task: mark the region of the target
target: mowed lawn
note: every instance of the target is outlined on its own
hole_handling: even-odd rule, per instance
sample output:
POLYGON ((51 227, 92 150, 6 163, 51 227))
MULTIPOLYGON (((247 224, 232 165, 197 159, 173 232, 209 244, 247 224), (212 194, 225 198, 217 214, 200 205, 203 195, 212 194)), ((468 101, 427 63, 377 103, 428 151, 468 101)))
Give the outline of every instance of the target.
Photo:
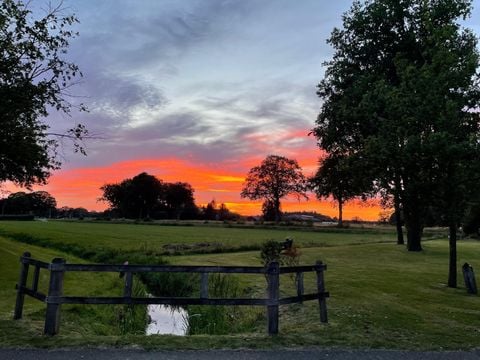
POLYGON ((303 247, 312 246, 328 246, 345 245, 377 242, 393 242, 397 240, 393 231, 387 232, 376 232, 356 230, 352 232, 347 231, 339 233, 333 228, 332 232, 324 231, 302 231, 291 229, 287 227, 280 229, 256 228, 234 228, 218 226, 170 226, 131 224, 117 224, 86 222, 52 221, 33 221, 28 222, 16 221, 0 221, 0 235, 10 236, 15 234, 20 235, 24 234, 32 236, 48 244, 49 241, 91 249, 121 249, 126 252, 135 251, 162 253, 166 252, 169 246, 183 244, 201 244, 230 251, 237 250, 247 247, 259 247, 261 243, 271 239, 281 241, 288 237, 293 238, 296 244, 303 247))
MULTIPOLYGON (((26 248, 43 261, 58 256, 58 252, 19 243, 4 239, 0 245, 2 262, 0 266, 2 290, 0 297, 2 329, 0 345, 18 345, 16 338, 24 336, 27 343, 42 346, 64 346, 71 344, 139 345, 148 348, 197 348, 303 346, 314 346, 348 348, 440 349, 471 349, 479 346, 480 324, 480 297, 466 294, 460 268, 465 261, 471 263, 475 269, 480 269, 480 242, 474 240, 458 241, 459 274, 459 288, 451 289, 446 287, 448 264, 448 240, 425 241, 423 253, 411 253, 393 243, 394 236, 385 243, 382 238, 389 235, 366 233, 319 233, 296 231, 263 230, 172 226, 153 226, 77 223, 13 223, 1 222, 0 227, 5 232, 28 231, 34 236, 48 237, 52 241, 83 241, 93 248, 116 245, 117 249, 139 249, 160 246, 170 238, 179 243, 186 241, 222 241, 222 234, 232 241, 255 241, 259 243, 272 238, 280 240, 290 236, 309 247, 302 247, 301 264, 311 264, 320 259, 329 266, 325 274, 326 288, 331 294, 328 304, 329 325, 319 323, 318 302, 314 301, 280 307, 280 334, 273 338, 266 336, 266 319, 259 318, 258 325, 250 333, 219 336, 196 335, 184 338, 171 336, 101 335, 99 329, 77 331, 68 321, 68 311, 60 336, 50 339, 41 336, 42 304, 29 304, 25 319, 18 323, 10 319, 14 304, 13 287, 18 275, 18 257, 26 248), (32 322, 35 327, 26 336, 22 335, 32 322), (321 240, 315 247, 315 239, 330 238, 328 245, 321 240), (146 245, 138 244, 140 237, 146 245)), ((259 251, 244 251, 218 254, 195 254, 168 257, 169 262, 177 264, 224 265, 260 265, 259 251)), ((266 283, 263 276, 248 275, 240 279, 243 286, 254 296, 263 296, 266 283)), ((79 292, 94 293, 106 283, 115 284, 116 279, 96 280, 80 280, 79 292)), ((286 295, 294 293, 293 281, 286 275, 281 276, 281 294, 286 295)), ((306 292, 315 291, 314 275, 306 275, 306 292)), ((106 319, 88 317, 88 321, 77 321, 87 328, 89 320, 98 326, 106 319)), ((69 254, 63 254, 69 263, 79 261, 69 254)), ((78 317, 84 316, 77 306, 78 317)))
MULTIPOLYGON (((73 263, 85 262, 73 256, 58 251, 25 244, 0 236, 0 346, 24 346, 56 344, 59 339, 44 337, 43 332, 46 304, 27 296, 25 298, 23 316, 22 320, 13 320, 16 295, 15 285, 18 281, 20 265, 19 258, 25 251, 29 251, 35 259, 49 262, 56 257, 62 257, 73 263)), ((72 343, 77 339, 91 338, 96 336, 117 335, 123 333, 118 317, 121 311, 120 307, 104 306, 65 305, 62 309, 61 331, 65 340, 67 336, 72 343)), ((75 272, 66 274, 64 285, 64 294, 74 296, 120 296, 123 292, 123 282, 117 274, 107 273, 82 273, 75 272)), ((47 270, 40 270, 39 290, 47 295, 48 289, 49 274, 47 270)), ((27 285, 31 286, 34 268, 30 267, 27 285)))

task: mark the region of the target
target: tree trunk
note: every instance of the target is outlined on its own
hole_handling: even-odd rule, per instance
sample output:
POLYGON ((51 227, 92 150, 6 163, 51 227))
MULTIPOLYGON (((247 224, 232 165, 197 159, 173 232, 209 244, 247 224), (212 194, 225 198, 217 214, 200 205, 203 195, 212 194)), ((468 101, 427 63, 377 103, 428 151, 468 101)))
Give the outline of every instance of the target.
POLYGON ((422 251, 421 243, 421 239, 423 231, 423 225, 420 216, 417 212, 410 213, 407 211, 405 211, 405 223, 407 231, 407 251, 422 251))
POLYGON ((343 227, 343 202, 342 200, 338 200, 339 209, 338 226, 339 228, 343 227))
POLYGON ((400 200, 397 192, 396 191, 394 198, 395 218, 396 223, 397 239, 397 244, 400 245, 404 245, 404 238, 402 224, 402 219, 400 205, 400 200))
POLYGON ((281 219, 280 212, 280 201, 279 199, 275 199, 274 201, 275 213, 275 222, 278 223, 279 223, 281 219))
POLYGON ((405 244, 404 240, 403 229, 402 225, 401 218, 399 211, 395 211, 396 226, 397 238, 397 244, 399 245, 403 245, 405 244))
POLYGON ((417 194, 411 192, 409 197, 402 199, 403 210, 405 225, 407 232, 407 251, 422 251, 421 242, 422 235, 423 231, 424 221, 424 210, 422 204, 421 197, 417 194))
POLYGON ((457 250, 456 246, 457 236, 457 228, 456 224, 452 223, 449 226, 449 266, 448 283, 448 287, 455 288, 457 287, 457 250))

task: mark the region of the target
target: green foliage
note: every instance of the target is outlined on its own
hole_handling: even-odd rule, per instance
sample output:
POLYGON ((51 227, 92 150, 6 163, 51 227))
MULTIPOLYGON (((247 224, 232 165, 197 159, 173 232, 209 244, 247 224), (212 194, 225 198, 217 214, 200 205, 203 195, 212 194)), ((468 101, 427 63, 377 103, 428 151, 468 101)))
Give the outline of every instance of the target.
POLYGON ((464 211, 465 186, 468 182, 468 164, 479 157, 479 113, 470 110, 478 106, 480 95, 478 76, 479 57, 476 38, 472 32, 461 28, 458 19, 470 16, 472 2, 467 0, 449 0, 433 1, 411 0, 399 2, 394 0, 371 0, 363 3, 356 2, 343 18, 343 29, 333 29, 329 42, 335 50, 332 60, 328 61, 325 77, 318 86, 318 94, 324 101, 314 131, 321 148, 332 154, 361 159, 367 170, 358 172, 358 177, 368 174, 386 196, 393 196, 401 202, 406 225, 409 250, 421 250, 420 242, 427 207, 444 202, 440 207, 448 212, 447 217, 456 218, 464 211))
POLYGON ((297 246, 293 244, 293 239, 289 239, 287 238, 285 242, 279 242, 274 240, 270 240, 262 244, 260 253, 260 257, 263 265, 266 267, 272 262, 277 262, 282 265, 291 266, 295 266, 299 265, 300 261, 301 252, 297 246))
POLYGON ((52 170, 59 168, 60 164, 57 158, 58 137, 68 138, 74 141, 74 150, 84 152, 78 141, 88 133, 84 125, 79 125, 63 134, 53 134, 48 132, 49 127, 44 120, 51 109, 69 114, 72 106, 65 92, 81 74, 77 65, 67 61, 65 57, 69 47, 69 41, 79 35, 70 29, 78 21, 74 15, 64 15, 60 7, 50 8, 43 17, 36 18, 25 3, 21 1, 5 0, 0 3, 0 169, 0 182, 9 180, 21 185, 29 186, 35 183, 44 183, 52 170))
MULTIPOLYGON (((240 332, 248 332, 252 330, 259 316, 258 310, 252 308, 236 306, 188 306, 188 329, 187 333, 190 335, 207 334, 213 335, 228 334, 232 334, 240 332)), ((234 275, 212 274, 209 277, 209 298, 235 298, 242 297, 244 293, 238 280, 234 275)))
MULTIPOLYGON (((115 307, 116 314, 115 315, 121 334, 137 334, 141 335, 145 334, 145 329, 147 325, 147 305, 124 305, 115 307)), ((133 281, 132 296, 135 297, 147 297, 147 293, 144 286, 138 281, 133 281)))
POLYGON ((260 257, 264 266, 268 266, 272 262, 276 262, 281 263, 281 253, 283 249, 283 244, 280 242, 274 240, 270 240, 262 244, 260 253, 260 257))
POLYGON ((464 220, 463 229, 464 233, 468 235, 480 236, 480 203, 475 203, 470 206, 467 212, 464 220))

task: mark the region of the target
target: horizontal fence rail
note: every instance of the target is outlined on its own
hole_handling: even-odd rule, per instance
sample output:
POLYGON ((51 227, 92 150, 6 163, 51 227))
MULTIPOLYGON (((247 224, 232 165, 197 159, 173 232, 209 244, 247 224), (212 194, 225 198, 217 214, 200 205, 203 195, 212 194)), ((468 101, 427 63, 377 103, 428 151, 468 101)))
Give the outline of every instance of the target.
POLYGON ((283 305, 318 299, 320 312, 320 320, 323 324, 328 322, 326 300, 330 294, 325 291, 324 272, 327 268, 325 264, 319 261, 314 265, 308 266, 300 266, 280 267, 277 262, 270 263, 268 267, 236 266, 183 266, 161 265, 132 265, 124 264, 120 265, 100 264, 67 264, 64 259, 56 258, 50 263, 43 262, 32 258, 30 252, 25 252, 20 259, 20 271, 19 280, 16 286, 17 294, 14 315, 14 319, 22 318, 25 294, 47 304, 44 333, 48 335, 54 335, 59 332, 60 322, 60 310, 62 304, 109 304, 140 305, 157 304, 180 306, 187 305, 232 305, 265 306, 267 310, 268 334, 273 335, 278 333, 279 305, 283 305), (197 273, 201 275, 200 282, 200 298, 180 297, 151 297, 145 298, 132 296, 133 281, 133 274, 144 272, 183 273, 197 273), (63 291, 64 276, 66 272, 116 272, 125 278, 124 293, 122 297, 98 297, 64 296, 63 291), (267 279, 267 298, 208 298, 208 275, 213 273, 240 274, 264 274, 267 279), (294 274, 295 278, 297 296, 280 298, 279 283, 279 274, 294 274), (316 272, 317 292, 304 295, 304 285, 303 276, 304 272, 316 272), (48 295, 38 291, 39 276, 41 268, 50 272, 48 295), (30 268, 33 267, 33 274, 31 286, 26 285, 30 268))

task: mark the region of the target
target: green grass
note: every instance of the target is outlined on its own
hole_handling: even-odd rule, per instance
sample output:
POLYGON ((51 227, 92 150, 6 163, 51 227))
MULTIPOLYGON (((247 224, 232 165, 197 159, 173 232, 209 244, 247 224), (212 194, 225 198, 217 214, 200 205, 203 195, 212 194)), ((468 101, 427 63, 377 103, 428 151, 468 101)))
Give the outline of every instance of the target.
MULTIPOLYGON (((331 295, 328 304, 330 322, 326 326, 319 323, 318 305, 315 301, 281 307, 280 332, 296 345, 310 345, 371 348, 432 349, 467 349, 477 347, 480 330, 480 300, 478 296, 468 295, 463 285, 461 272, 458 273, 459 289, 446 288, 448 261, 448 245, 446 241, 437 240, 424 244, 425 251, 421 253, 409 253, 402 247, 389 244, 370 244, 359 246, 346 246, 304 249, 301 263, 310 264, 321 258, 327 265, 326 286, 331 295)), ((188 256, 176 258, 176 262, 184 264, 234 265, 259 263, 258 253, 245 252, 233 254, 188 256)), ((463 241, 458 243, 460 264, 466 261, 480 265, 480 242, 463 241)), ((286 274, 281 277, 281 291, 283 295, 294 295, 293 283, 286 274)), ((259 293, 264 289, 261 278, 251 278, 244 278, 245 284, 256 288, 259 293)), ((315 278, 306 275, 306 291, 315 291, 315 278)))
MULTIPOLYGON (((281 240, 291 235, 302 248, 301 264, 310 264, 322 259, 328 266, 325 276, 327 290, 332 294, 328 302, 329 325, 319 323, 318 302, 313 301, 280 307, 280 336, 266 337, 266 321, 262 307, 247 309, 246 315, 253 325, 237 334, 208 336, 198 335, 184 337, 123 334, 109 324, 108 307, 103 307, 98 318, 83 307, 65 311, 60 335, 52 338, 41 336, 44 304, 28 300, 25 320, 11 321, 15 295, 13 287, 18 275, 18 256, 26 250, 46 261, 59 255, 66 257, 68 262, 80 261, 71 255, 3 239, 0 243, 1 269, 0 286, 0 346, 17 346, 26 344, 45 347, 58 346, 141 346, 145 348, 184 349, 237 348, 242 347, 257 348, 309 346, 349 348, 434 349, 469 349, 477 347, 480 330, 480 296, 467 295, 460 270, 458 275, 459 289, 446 288, 448 264, 448 243, 446 239, 424 242, 424 251, 420 253, 408 253, 403 246, 394 245, 394 234, 351 232, 321 233, 283 230, 194 227, 67 223, 63 222, 29 223, 0 222, 0 231, 22 241, 26 233, 33 239, 48 239, 47 245, 67 244, 73 246, 78 243, 94 252, 107 248, 146 254, 168 242, 187 243, 210 241, 221 242, 239 250, 245 244, 258 244, 269 239, 281 240)), ((260 265, 259 251, 239 251, 219 254, 188 254, 169 257, 170 262, 178 264, 225 265, 260 265)), ((77 293, 83 295, 101 292, 106 283, 110 292, 118 291, 117 278, 72 279, 69 291, 78 286, 77 293)), ((240 290, 249 296, 264 296, 266 283, 262 275, 236 276, 235 282, 240 290)), ((480 269, 480 242, 471 240, 458 242, 458 263, 470 262, 475 269, 480 269)), ((281 276, 281 295, 294 295, 293 281, 286 275, 281 276)), ((315 277, 310 274, 305 276, 306 292, 315 291, 315 277)))
POLYGON ((271 239, 280 241, 288 237, 293 238, 297 244, 303 247, 348 245, 376 242, 393 242, 397 240, 393 230, 377 232, 358 229, 327 229, 300 231, 286 227, 277 229, 263 228, 236 228, 213 226, 168 226, 133 224, 117 224, 86 222, 49 221, 45 222, 38 221, 32 222, 0 221, 0 235, 20 238, 23 237, 22 241, 35 241, 39 245, 54 247, 61 245, 67 250, 77 250, 87 252, 92 249, 114 251, 120 249, 124 252, 141 252, 145 254, 168 255, 182 253, 201 253, 234 251, 259 249, 261 243, 271 239))
MULTIPOLYGON (((34 258, 49 262, 56 257, 62 257, 67 258, 69 262, 83 262, 73 256, 56 251, 37 247, 16 242, 0 237, 0 309, 0 345, 22 345, 29 344, 32 339, 42 342, 45 310, 47 305, 26 295, 25 300, 23 318, 16 321, 12 320, 16 294, 14 287, 18 280, 20 264, 19 259, 20 255, 27 250, 31 252, 34 258)), ((73 338, 79 337, 98 336, 121 334, 127 329, 131 332, 142 333, 145 327, 145 312, 137 311, 134 315, 129 317, 121 316, 126 312, 123 306, 97 306, 63 305, 62 310, 61 331, 73 338)), ((65 277, 65 283, 64 294, 75 296, 118 296, 123 292, 122 282, 117 275, 106 273, 68 273, 65 277)), ((39 291, 46 294, 48 290, 48 273, 45 269, 40 271, 39 291)), ((31 286, 32 276, 32 271, 30 271, 27 284, 31 286)))

